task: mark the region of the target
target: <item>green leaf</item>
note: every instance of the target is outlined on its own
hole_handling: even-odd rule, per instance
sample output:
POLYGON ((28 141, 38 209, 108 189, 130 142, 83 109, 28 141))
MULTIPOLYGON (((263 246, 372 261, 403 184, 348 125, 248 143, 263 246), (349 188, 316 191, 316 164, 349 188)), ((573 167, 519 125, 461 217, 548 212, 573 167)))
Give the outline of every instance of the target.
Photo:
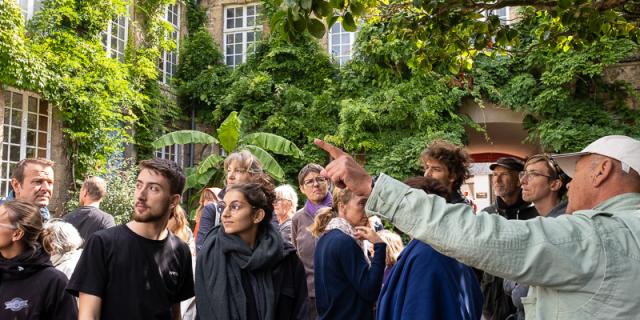
POLYGON ((570 0, 559 0, 558 2, 558 6, 562 9, 566 9, 570 7, 572 5, 572 1, 570 0))
POLYGON ((332 14, 332 9, 330 4, 326 1, 314 1, 313 11, 316 16, 319 17, 326 17, 332 14))
POLYGON ((164 147, 173 145, 178 144, 188 144, 192 143, 209 144, 218 143, 217 139, 210 135, 203 132, 198 131, 186 130, 180 130, 163 135, 152 143, 153 149, 159 149, 164 147))
POLYGON ((361 2, 351 1, 350 4, 350 9, 354 16, 361 16, 364 14, 365 10, 364 6, 361 2))
POLYGON ((335 15, 326 18, 327 24, 327 28, 330 29, 333 25, 340 17, 340 16, 335 15))
POLYGON ((286 18, 287 14, 285 11, 277 11, 272 17, 270 23, 270 25, 274 26, 279 24, 280 23, 286 18))
POLYGON ((282 181, 284 177, 284 171, 277 162, 268 152, 261 148, 257 146, 253 145, 246 145, 242 147, 249 151, 259 160, 262 165, 264 170, 270 174, 273 178, 279 181, 282 181))
POLYGON ((355 32, 357 29, 353 16, 350 12, 348 12, 343 16, 342 25, 343 27, 346 31, 351 32, 355 32))
POLYGON ((216 172, 216 170, 208 170, 210 171, 203 173, 205 174, 197 174, 199 173, 195 172, 192 174, 187 176, 185 184, 185 190, 192 188, 199 189, 207 185, 207 184, 214 175, 216 172))
POLYGON ((299 19, 295 20, 294 18, 293 23, 294 30, 301 33, 305 31, 307 27, 307 18, 303 16, 299 16, 299 19))
POLYGON ((343 9, 345 5, 345 1, 343 0, 330 0, 331 6, 336 9, 343 9))
POLYGON ((283 155, 292 156, 298 158, 302 158, 303 154, 301 150, 292 142, 285 138, 271 133, 258 132, 246 135, 242 139, 242 143, 245 145, 254 145, 271 152, 283 155))
POLYGON ((201 161, 197 168, 197 172, 198 174, 202 174, 206 172, 210 169, 219 165, 225 159, 221 156, 216 154, 213 154, 208 156, 205 160, 201 161))
POLYGON ((319 20, 314 18, 311 18, 308 25, 308 29, 311 34, 316 38, 320 39, 324 36, 325 32, 325 27, 323 23, 319 20))
POLYGON ((223 122, 217 130, 218 136, 219 141, 223 148, 227 153, 231 153, 237 147, 240 135, 241 122, 236 111, 233 111, 223 122))

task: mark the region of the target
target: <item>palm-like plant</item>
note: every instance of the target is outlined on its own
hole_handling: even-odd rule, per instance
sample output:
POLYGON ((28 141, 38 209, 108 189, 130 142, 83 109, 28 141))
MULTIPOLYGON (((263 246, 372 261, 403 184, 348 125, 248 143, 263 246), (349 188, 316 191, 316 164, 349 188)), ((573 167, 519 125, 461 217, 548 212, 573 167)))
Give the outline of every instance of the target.
MULTIPOLYGON (((264 170, 277 180, 282 181, 284 177, 284 171, 269 152, 299 158, 303 156, 302 151, 292 142, 283 137, 270 133, 258 132, 244 135, 241 130, 241 121, 236 111, 233 111, 223 122, 217 130, 217 138, 204 132, 191 130, 182 130, 169 133, 162 136, 152 143, 153 147, 157 149, 176 144, 189 144, 193 143, 206 144, 218 143, 228 155, 234 151, 249 150, 261 163, 264 170)), ((222 165, 224 157, 216 154, 212 154, 199 163, 197 167, 187 169, 187 180, 185 189, 194 188, 199 189, 209 183, 213 176, 222 177, 222 165)))

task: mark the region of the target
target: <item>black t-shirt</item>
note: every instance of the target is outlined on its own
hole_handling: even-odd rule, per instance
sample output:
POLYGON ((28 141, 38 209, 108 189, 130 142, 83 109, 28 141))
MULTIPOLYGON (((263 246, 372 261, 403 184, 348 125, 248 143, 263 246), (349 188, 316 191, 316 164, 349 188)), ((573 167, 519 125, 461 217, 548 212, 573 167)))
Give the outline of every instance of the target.
POLYGON ((172 305, 194 296, 194 288, 190 250, 186 244, 171 233, 163 240, 151 240, 138 235, 124 225, 96 232, 89 240, 66 289, 72 294, 78 296, 80 292, 86 293, 101 297, 101 319, 170 319, 172 305))
POLYGON ((92 234, 98 231, 109 228, 114 227, 115 223, 113 216, 93 206, 83 206, 74 210, 74 211, 63 217, 63 221, 70 223, 77 229, 80 235, 86 242, 92 234))

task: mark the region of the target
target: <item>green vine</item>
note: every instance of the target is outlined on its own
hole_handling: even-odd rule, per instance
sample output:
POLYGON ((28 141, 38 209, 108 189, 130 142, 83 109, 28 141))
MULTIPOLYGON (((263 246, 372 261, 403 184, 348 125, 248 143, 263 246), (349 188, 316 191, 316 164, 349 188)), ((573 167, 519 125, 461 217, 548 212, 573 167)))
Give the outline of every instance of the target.
POLYGON ((177 118, 175 107, 159 88, 157 62, 161 49, 170 50, 176 46, 164 37, 170 27, 163 19, 164 7, 176 0, 145 0, 135 1, 136 20, 131 19, 130 25, 133 29, 130 33, 124 64, 107 56, 101 42, 102 33, 114 17, 127 14, 129 1, 123 0, 103 1, 49 0, 44 2, 41 9, 27 25, 15 1, 0 1, 0 83, 36 92, 55 105, 58 111, 56 117, 62 121, 64 137, 67 142, 73 181, 85 175, 89 169, 103 168, 110 157, 122 151, 124 144, 135 141, 140 155, 148 155, 151 141, 161 133, 161 124, 177 118))

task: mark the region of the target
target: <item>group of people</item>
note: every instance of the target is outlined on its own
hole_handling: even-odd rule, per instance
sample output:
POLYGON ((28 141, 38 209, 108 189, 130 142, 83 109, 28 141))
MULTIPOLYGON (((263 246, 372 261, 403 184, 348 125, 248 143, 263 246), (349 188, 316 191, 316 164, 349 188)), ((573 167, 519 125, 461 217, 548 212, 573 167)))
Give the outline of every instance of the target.
POLYGON ((298 189, 307 199, 298 211, 297 191, 288 184, 276 187, 257 159, 247 151, 232 153, 224 161, 226 181, 224 188, 203 189, 192 234, 180 205, 185 178, 181 168, 171 161, 159 159, 141 161, 131 222, 117 226, 109 215, 97 209, 104 192, 100 178, 88 178, 81 191, 81 207, 60 221, 48 220, 46 208, 53 189, 53 164, 37 158, 20 161, 13 174, 14 199, 0 204, 0 304, 0 318, 17 319, 177 319, 196 316, 203 319, 634 319, 640 312, 636 291, 640 251, 640 141, 624 136, 607 136, 593 142, 580 153, 560 155, 536 155, 523 160, 502 157, 490 166, 496 203, 480 211, 459 190, 469 175, 470 159, 464 148, 440 141, 434 142, 420 155, 425 175, 398 181, 382 173, 373 178, 349 155, 320 139, 314 142, 334 159, 325 167, 308 163, 298 174, 298 189), (404 249, 398 235, 371 223, 373 216, 383 217, 411 239, 404 249), (196 297, 191 303, 181 310, 181 302, 196 297))

